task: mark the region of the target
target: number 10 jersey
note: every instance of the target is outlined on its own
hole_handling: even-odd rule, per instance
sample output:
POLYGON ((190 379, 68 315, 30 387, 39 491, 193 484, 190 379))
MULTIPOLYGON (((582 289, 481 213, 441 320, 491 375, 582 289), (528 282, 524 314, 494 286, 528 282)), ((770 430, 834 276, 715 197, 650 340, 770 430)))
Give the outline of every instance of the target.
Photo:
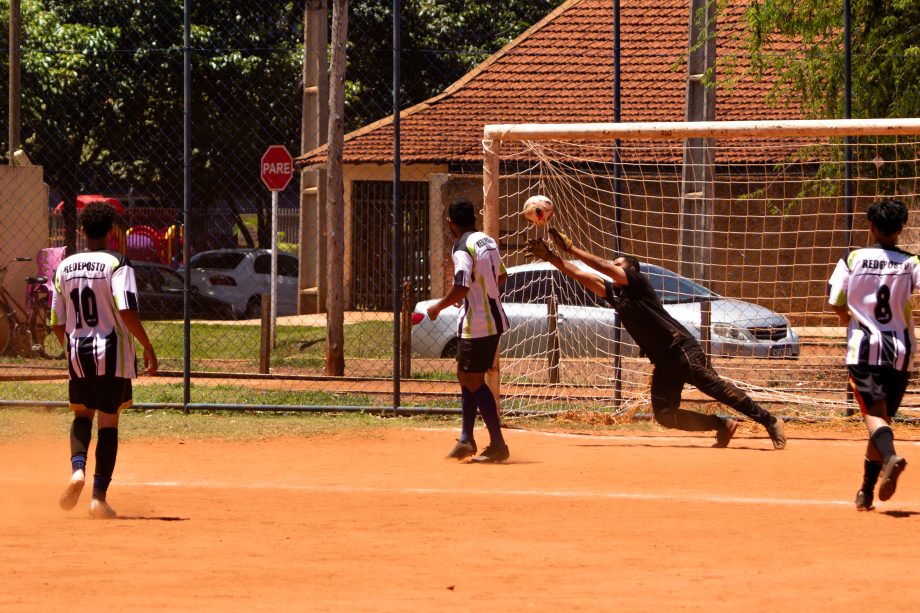
POLYGON ((848 331, 846 365, 885 366, 904 371, 910 369, 916 344, 912 314, 911 294, 920 284, 920 261, 917 256, 898 249, 884 249, 878 245, 851 251, 839 261, 829 281, 829 304, 836 306, 847 306, 851 316, 848 331))
POLYGON ((137 377, 134 338, 125 325, 118 311, 138 308, 135 276, 128 259, 120 253, 103 250, 82 252, 67 258, 59 264, 55 274, 51 319, 52 325, 65 325, 70 378, 84 378, 94 376, 137 377))

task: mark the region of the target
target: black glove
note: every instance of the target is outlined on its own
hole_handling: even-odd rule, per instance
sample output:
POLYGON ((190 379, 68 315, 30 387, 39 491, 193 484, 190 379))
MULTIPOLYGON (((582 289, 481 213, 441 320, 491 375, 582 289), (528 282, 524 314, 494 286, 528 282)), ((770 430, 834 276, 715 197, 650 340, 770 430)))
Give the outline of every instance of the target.
POLYGON ((527 241, 527 246, 525 251, 528 256, 545 261, 549 261, 555 254, 546 243, 543 239, 532 239, 527 241))
POLYGON ((573 246, 573 242, 566 234, 555 228, 550 228, 549 233, 553 239, 553 243, 562 251, 567 252, 571 250, 573 246))

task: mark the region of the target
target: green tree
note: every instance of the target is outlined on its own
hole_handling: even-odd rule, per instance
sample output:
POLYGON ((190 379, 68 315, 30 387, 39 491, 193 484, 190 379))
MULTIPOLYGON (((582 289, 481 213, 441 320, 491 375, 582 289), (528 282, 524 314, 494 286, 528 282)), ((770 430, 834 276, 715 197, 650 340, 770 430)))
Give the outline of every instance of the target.
MULTIPOLYGON (((183 196, 183 71, 182 0, 22 0, 23 144, 31 159, 42 166, 55 196, 66 200, 71 240, 75 232, 74 198, 84 192, 129 192, 154 196, 161 206, 180 208, 183 196)), ((214 213, 227 207, 234 213, 240 233, 249 238, 239 207, 248 205, 257 212, 257 235, 252 244, 269 244, 268 197, 258 177, 258 160, 269 143, 282 143, 295 152, 299 142, 301 104, 303 1, 299 0, 254 3, 244 0, 204 0, 192 3, 192 206, 196 214, 196 248, 216 246, 230 237, 228 228, 212 242, 201 229, 218 229, 214 213)), ((406 107, 433 96, 560 4, 562 0, 406 0, 403 9, 402 38, 403 102, 406 107)), ((391 3, 378 0, 351 0, 348 51, 346 129, 353 129, 391 113, 392 36, 391 3)), ((0 0, 3 46, 6 50, 8 0, 0 0)))
MULTIPOLYGON (((500 2, 492 0, 404 0, 402 11, 401 65, 402 101, 405 108, 437 94, 561 4, 563 0, 507 0, 500 2)), ((346 112, 347 130, 353 129, 390 114, 392 110, 392 22, 391 3, 379 0, 351 0, 348 55, 346 112)))
MULTIPOLYGON (((746 14, 751 31, 749 45, 755 75, 775 74, 778 78, 770 96, 776 105, 799 105, 805 116, 817 118, 843 118, 843 3, 817 0, 753 0, 746 14)), ((920 117, 920 3, 916 0, 853 0, 851 9, 852 81, 852 117, 920 117)))

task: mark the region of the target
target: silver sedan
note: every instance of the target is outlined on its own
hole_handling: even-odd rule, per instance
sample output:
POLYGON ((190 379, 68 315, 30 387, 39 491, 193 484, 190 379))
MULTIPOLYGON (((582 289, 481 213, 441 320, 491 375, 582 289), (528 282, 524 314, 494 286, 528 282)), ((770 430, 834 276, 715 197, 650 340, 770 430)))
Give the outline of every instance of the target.
MULTIPOLYGON (((615 340, 618 315, 606 302, 567 277, 547 263, 539 262, 510 268, 502 296, 502 302, 509 321, 509 328, 501 339, 502 356, 523 357, 543 355, 547 350, 548 328, 548 302, 552 296, 557 304, 556 324, 561 355, 568 357, 601 357, 616 354, 615 340)), ((699 340, 703 305, 708 304, 710 311, 710 354, 720 356, 798 358, 801 349, 799 337, 783 316, 757 304, 721 297, 702 286, 665 268, 643 263, 642 271, 658 294, 666 310, 699 340)), ((458 308, 448 307, 433 322, 426 317, 427 309, 435 300, 416 303, 412 317, 412 351, 419 357, 439 358, 454 357, 457 348, 456 332, 458 308)), ((623 329, 619 353, 629 356, 638 355, 638 347, 623 329)), ((587 269, 583 263, 576 261, 577 265, 587 269)))

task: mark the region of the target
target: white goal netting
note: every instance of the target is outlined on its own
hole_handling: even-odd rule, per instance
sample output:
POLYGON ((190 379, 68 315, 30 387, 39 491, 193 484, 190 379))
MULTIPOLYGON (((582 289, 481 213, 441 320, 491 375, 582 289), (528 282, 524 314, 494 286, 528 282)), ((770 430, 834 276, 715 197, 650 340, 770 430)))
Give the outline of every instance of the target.
MULTIPOLYGON (((555 203, 555 224, 584 249, 611 260, 618 254, 635 254, 669 312, 701 340, 717 371, 781 414, 842 414, 854 406, 847 396, 843 363, 845 332, 827 305, 827 281, 837 261, 849 248, 868 244, 865 208, 878 197, 898 197, 912 212, 899 244, 905 251, 920 251, 920 219, 916 214, 920 184, 920 121, 826 122, 664 124, 606 124, 602 126, 492 126, 486 128, 486 229, 498 234, 510 275, 503 297, 512 327, 504 336, 500 367, 502 410, 595 410, 622 413, 648 410, 648 364, 605 303, 544 263, 528 261, 524 253, 526 239, 546 236, 545 228, 530 226, 519 212, 527 197, 543 193, 555 203)), ((902 406, 907 414, 920 406, 913 384, 902 406)), ((709 400, 688 386, 684 401, 709 400)))

